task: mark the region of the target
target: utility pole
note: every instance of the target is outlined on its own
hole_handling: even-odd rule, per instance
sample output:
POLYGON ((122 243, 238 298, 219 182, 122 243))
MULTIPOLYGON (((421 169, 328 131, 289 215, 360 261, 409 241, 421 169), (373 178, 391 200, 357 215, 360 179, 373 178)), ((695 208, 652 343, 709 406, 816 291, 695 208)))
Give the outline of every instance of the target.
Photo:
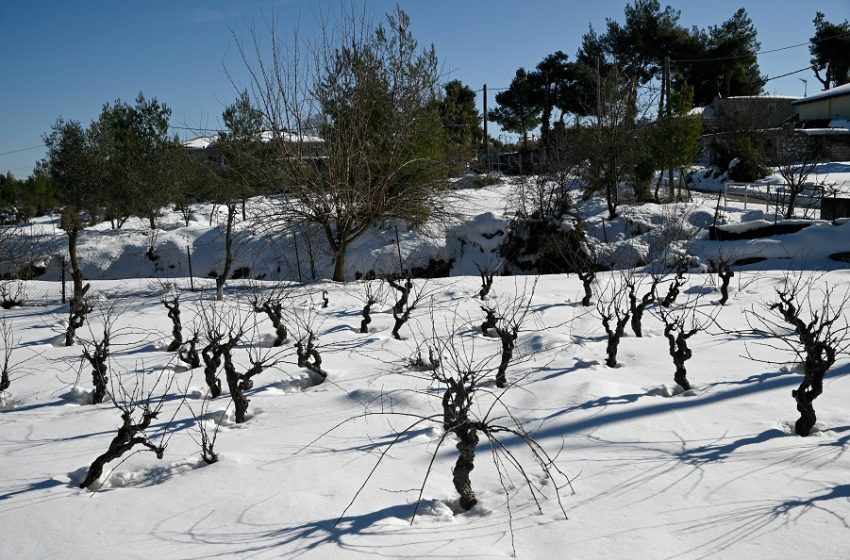
POLYGON ((601 123, 602 112, 601 105, 602 107, 601 96, 601 59, 597 56, 596 74, 597 88, 597 118, 599 126, 601 127, 602 121, 601 123))
POLYGON ((488 104, 487 85, 486 82, 483 86, 483 122, 484 144, 485 163, 488 173, 490 170, 489 147, 488 124, 488 104))

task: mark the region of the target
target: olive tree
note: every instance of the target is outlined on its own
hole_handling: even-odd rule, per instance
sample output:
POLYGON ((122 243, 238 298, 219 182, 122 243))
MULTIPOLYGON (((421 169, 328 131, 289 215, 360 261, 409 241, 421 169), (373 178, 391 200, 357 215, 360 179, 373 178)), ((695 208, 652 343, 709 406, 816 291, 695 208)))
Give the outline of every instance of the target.
POLYGON ((50 132, 43 137, 47 152, 46 158, 38 164, 53 180, 57 186, 63 206, 61 214, 60 225, 67 235, 69 261, 72 273, 73 293, 70 299, 69 320, 65 335, 65 346, 73 345, 76 330, 83 326, 86 316, 92 309, 85 299, 89 286, 85 281, 77 250, 79 237, 85 226, 94 222, 99 214, 99 194, 106 184, 106 175, 95 125, 85 128, 77 121, 65 121, 60 118, 52 126, 50 132))

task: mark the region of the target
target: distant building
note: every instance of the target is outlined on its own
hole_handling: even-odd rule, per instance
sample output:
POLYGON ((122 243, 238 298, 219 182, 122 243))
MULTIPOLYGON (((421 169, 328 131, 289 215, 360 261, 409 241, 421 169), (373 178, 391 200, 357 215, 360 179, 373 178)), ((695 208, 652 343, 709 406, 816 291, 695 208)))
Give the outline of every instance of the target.
POLYGON ((797 112, 801 132, 811 137, 816 137, 826 158, 833 161, 850 161, 850 84, 844 84, 795 101, 794 106, 797 112))
MULTIPOLYGON (((322 139, 316 136, 304 135, 283 131, 276 134, 271 131, 264 131, 260 137, 260 141, 269 145, 282 141, 294 145, 299 144, 299 148, 306 157, 320 158, 324 156, 324 143, 322 139)), ((218 153, 217 146, 220 136, 215 135, 211 136, 202 136, 183 142, 183 145, 192 156, 200 161, 206 162, 211 161, 218 161, 218 153)))
POLYGON ((717 160, 717 146, 726 142, 730 136, 745 134, 755 134, 763 139, 762 144, 767 147, 775 146, 775 140, 781 133, 783 128, 796 120, 796 112, 793 104, 797 98, 786 96, 739 96, 724 98, 717 96, 709 106, 694 109, 690 114, 702 114, 704 134, 701 138, 701 150, 697 160, 705 164, 715 164, 717 160))
POLYGON ((818 125, 825 126, 832 121, 841 120, 850 122, 850 84, 841 85, 801 99, 796 100, 793 104, 801 122, 810 124, 812 128, 818 125))
POLYGON ((781 127, 795 117, 796 112, 793 104, 797 98, 785 96, 741 96, 722 98, 717 96, 711 104, 702 110, 704 129, 706 133, 716 133, 772 129, 781 127))

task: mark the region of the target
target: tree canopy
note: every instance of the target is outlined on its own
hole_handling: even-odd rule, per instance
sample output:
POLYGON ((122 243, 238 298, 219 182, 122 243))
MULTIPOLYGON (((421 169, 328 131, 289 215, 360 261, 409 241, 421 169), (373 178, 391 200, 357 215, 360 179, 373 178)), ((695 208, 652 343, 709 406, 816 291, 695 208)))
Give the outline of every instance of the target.
POLYGON ((817 78, 826 90, 850 82, 850 23, 846 19, 842 22, 837 24, 827 21, 823 13, 817 12, 814 20, 815 32, 811 38, 809 48, 811 55, 811 62, 817 78))

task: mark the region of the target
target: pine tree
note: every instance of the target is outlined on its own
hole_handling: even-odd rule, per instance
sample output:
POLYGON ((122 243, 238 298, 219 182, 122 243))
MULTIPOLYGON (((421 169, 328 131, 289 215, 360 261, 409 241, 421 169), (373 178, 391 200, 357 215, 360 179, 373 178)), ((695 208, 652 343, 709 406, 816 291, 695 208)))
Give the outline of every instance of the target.
POLYGON ((850 23, 845 19, 841 24, 835 24, 826 20, 824 13, 818 12, 814 20, 815 34, 810 40, 811 63, 817 78, 826 90, 850 82, 850 23))

